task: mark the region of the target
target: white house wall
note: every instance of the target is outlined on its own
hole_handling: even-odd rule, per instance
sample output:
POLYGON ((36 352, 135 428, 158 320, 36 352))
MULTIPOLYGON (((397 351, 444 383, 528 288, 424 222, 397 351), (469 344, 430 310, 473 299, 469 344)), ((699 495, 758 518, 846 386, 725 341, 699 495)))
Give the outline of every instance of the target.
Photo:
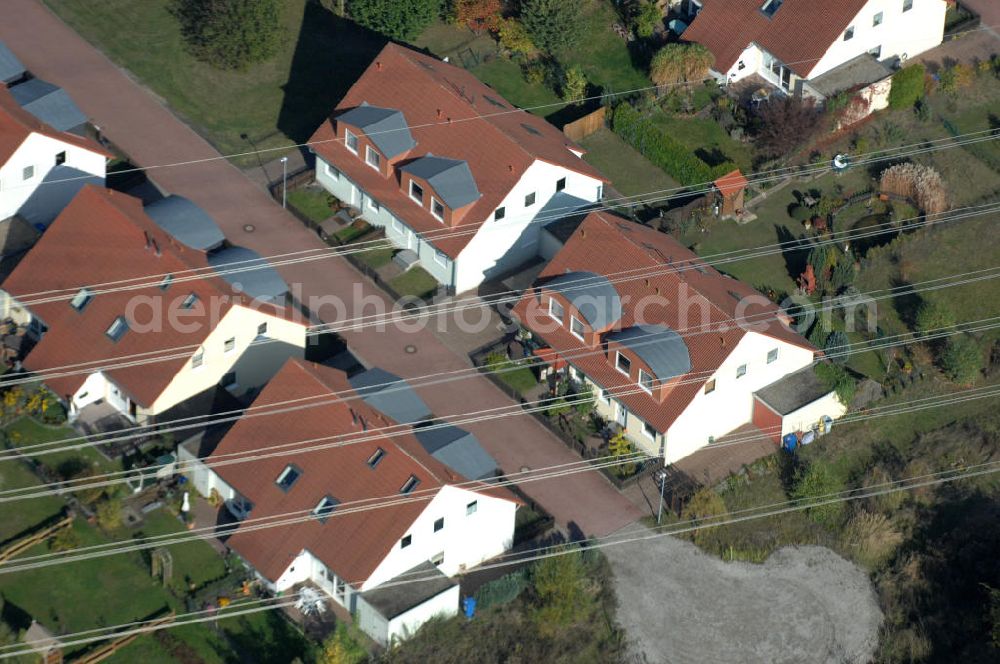
POLYGON ((826 416, 835 420, 841 417, 846 412, 846 408, 840 401, 835 392, 831 392, 824 396, 783 417, 782 426, 782 436, 793 432, 808 431, 826 416))
POLYGON ((191 353, 204 352, 201 367, 194 368, 190 359, 183 366, 145 414, 156 415, 218 384, 226 372, 235 371, 237 384, 233 392, 240 394, 263 385, 275 374, 289 357, 303 357, 306 341, 306 326, 302 323, 292 322, 265 312, 234 305, 211 332, 198 351, 191 353), (258 325, 265 322, 268 326, 265 343, 251 345, 257 338, 258 325), (225 340, 235 338, 234 350, 228 352, 224 351, 225 340))
MULTIPOLYGON (((32 133, 18 148, 5 164, 0 165, 0 219, 5 219, 14 215, 32 195, 46 176, 56 165, 55 161, 57 153, 66 152, 66 160, 64 165, 94 175, 103 179, 106 174, 106 159, 103 155, 72 144, 61 141, 42 134, 32 133), (26 180, 23 176, 26 167, 33 167, 32 177, 26 180)), ((52 210, 53 218, 59 210, 52 210)))
POLYGON ((946 7, 945 0, 913 0, 912 9, 903 13, 903 0, 869 0, 851 23, 854 27, 854 37, 845 42, 841 33, 809 74, 809 78, 815 78, 881 45, 880 61, 904 55, 912 57, 940 44, 943 38, 946 7), (873 27, 873 19, 878 12, 883 12, 882 24, 873 27))
POLYGON ((419 605, 388 621, 387 630, 387 642, 390 644, 410 637, 427 621, 438 616, 449 618, 458 614, 460 599, 460 588, 457 584, 447 590, 419 605))
POLYGON ((371 589, 443 553, 445 558, 439 568, 445 574, 450 576, 506 552, 512 546, 516 504, 512 501, 493 497, 452 486, 445 486, 434 497, 404 535, 411 535, 411 544, 404 549, 397 542, 361 587, 362 591, 371 589), (433 531, 434 521, 444 517, 444 529, 437 532, 433 531), (466 515, 467 504, 477 501, 477 509, 472 515, 466 515))
POLYGON ((101 372, 95 372, 87 377, 83 384, 71 398, 69 404, 71 415, 88 405, 103 400, 124 414, 128 415, 128 401, 119 388, 101 372))
POLYGON ((754 74, 759 73, 762 67, 762 51, 754 44, 750 44, 740 55, 736 62, 729 71, 725 73, 725 82, 733 83, 737 82, 754 74))
POLYGON ((749 330, 713 376, 716 381, 716 388, 711 394, 700 391, 667 431, 664 453, 666 463, 675 462, 709 443, 709 437, 718 438, 752 420, 753 393, 788 374, 812 363, 814 352, 749 330), (766 362, 768 351, 779 348, 778 358, 770 364, 766 362), (747 364, 747 373, 737 379, 737 367, 747 364))

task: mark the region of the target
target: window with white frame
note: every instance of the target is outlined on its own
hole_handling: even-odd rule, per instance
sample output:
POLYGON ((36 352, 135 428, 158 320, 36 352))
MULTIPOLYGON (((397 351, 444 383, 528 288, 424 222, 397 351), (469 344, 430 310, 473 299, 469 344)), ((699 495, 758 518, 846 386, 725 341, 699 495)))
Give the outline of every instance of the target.
POLYGON ((345 145, 349 150, 355 154, 358 154, 358 137, 354 133, 349 130, 345 129, 345 145))
POLYGON ((33 165, 30 165, 23 168, 22 175, 22 179, 26 181, 32 179, 34 176, 34 170, 35 170, 33 165))
POLYGON ((843 41, 849 41, 854 38, 855 31, 855 27, 852 25, 847 28, 844 33, 843 37, 843 41))
POLYGON ((334 512, 339 502, 338 500, 328 495, 326 495, 321 499, 312 512, 313 516, 322 523, 325 523, 330 514, 334 512))
POLYGON ((736 372, 736 378, 738 379, 746 375, 747 371, 747 364, 743 364, 738 366, 736 372))
POLYGON ((262 336, 266 335, 268 331, 268 324, 266 321, 259 324, 257 330, 257 335, 262 336))
POLYGON ((433 525, 433 532, 437 532, 442 531, 444 527, 445 521, 443 517, 436 519, 433 525))
POLYGON ((526 195, 524 203, 525 207, 530 207, 534 205, 536 200, 536 192, 532 192, 526 195))
POLYGON ((656 440, 657 436, 657 432, 655 428, 647 422, 643 422, 643 432, 645 436, 651 440, 656 440))
POLYGON ((434 217, 439 220, 443 221, 445 209, 442 203, 432 196, 431 199, 431 212, 434 217))
POLYGON ((367 464, 370 468, 375 469, 385 456, 385 452, 383 448, 379 447, 371 454, 367 461, 367 464))
POLYGON ((340 171, 329 163, 325 163, 325 171, 328 176, 335 180, 339 180, 341 175, 340 171))
POLYGON ((374 169, 376 170, 380 170, 381 164, 381 156, 378 152, 370 146, 366 146, 366 163, 374 169))
POLYGON ((767 354, 767 364, 770 364, 774 362, 778 359, 778 354, 779 350, 777 347, 770 350, 767 354))
POLYGON ((83 310, 93 299, 93 294, 88 288, 82 288, 77 293, 70 301, 72 308, 79 312, 83 310))
POLYGON ((422 187, 418 183, 413 180, 410 180, 409 191, 409 195, 411 199, 418 203, 422 205, 423 203, 424 192, 422 187))
POLYGON ((400 539, 400 548, 406 548, 411 545, 412 541, 412 535, 407 535, 400 539))
POLYGON ((479 501, 475 500, 467 504, 466 509, 466 516, 470 516, 478 511, 478 502, 479 501))
POLYGON ((408 494, 414 490, 420 481, 416 476, 410 475, 409 477, 400 489, 399 493, 404 495, 408 494))
POLYGON ((202 349, 192 357, 191 365, 193 369, 196 369, 202 367, 204 363, 204 352, 202 349))
POLYGON ((296 466, 290 464, 285 467, 276 480, 276 484, 281 490, 285 492, 289 491, 302 474, 302 471, 296 466))
POLYGON ((430 562, 436 566, 441 566, 444 561, 444 552, 437 553, 435 556, 431 557, 430 562))
POLYGON ((224 343, 224 352, 228 353, 235 349, 235 336, 225 340, 224 343))
POLYGON ((446 254, 438 250, 435 251, 434 259, 437 264, 443 267, 447 267, 449 260, 446 254))
POLYGON ((903 0, 903 3, 902 12, 907 12, 911 10, 913 6, 913 0, 903 0))
POLYGON ((626 375, 626 376, 630 375, 631 365, 630 359, 625 356, 620 352, 616 352, 616 367, 618 371, 626 375))
POLYGON ((502 220, 505 216, 505 208, 502 206, 496 209, 494 213, 494 220, 497 221, 502 220))
POLYGON ((883 23, 883 19, 884 17, 883 12, 877 12, 873 17, 872 23, 873 27, 877 27, 883 23))
POLYGON ((564 315, 564 307, 554 298, 550 297, 549 300, 548 312, 549 316, 561 323, 562 323, 564 315))
POLYGON ((602 401, 606 404, 610 405, 611 401, 611 397, 607 390, 601 388, 600 393, 600 397, 602 401))
POLYGON ((648 373, 644 369, 639 369, 639 378, 638 383, 643 390, 651 394, 654 386, 654 376, 648 373))
POLYGON ((181 307, 186 310, 192 308, 194 304, 198 301, 198 296, 194 293, 189 293, 184 299, 181 304, 181 307))
POLYGON ((573 316, 570 316, 570 330, 572 334, 580 340, 584 340, 584 326, 580 320, 573 316))
POLYGON ((380 203, 370 196, 367 196, 368 207, 375 212, 379 212, 381 209, 380 203))
POLYGON ((128 324, 125 318, 119 315, 112 323, 106 331, 106 335, 113 341, 116 342, 122 338, 129 328, 128 324))
POLYGON ((877 59, 881 57, 881 44, 867 51, 868 53, 877 59))

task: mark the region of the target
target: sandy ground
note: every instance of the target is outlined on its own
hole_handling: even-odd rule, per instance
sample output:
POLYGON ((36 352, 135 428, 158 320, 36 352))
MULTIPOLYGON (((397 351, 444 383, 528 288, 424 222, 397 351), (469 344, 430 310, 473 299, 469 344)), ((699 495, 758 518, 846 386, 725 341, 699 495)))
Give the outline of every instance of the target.
POLYGON ((773 554, 765 564, 727 563, 701 552, 692 544, 669 536, 605 548, 614 570, 619 622, 626 629, 632 649, 652 664, 723 663, 862 663, 870 661, 875 649, 882 615, 866 572, 824 547, 788 547, 773 554))

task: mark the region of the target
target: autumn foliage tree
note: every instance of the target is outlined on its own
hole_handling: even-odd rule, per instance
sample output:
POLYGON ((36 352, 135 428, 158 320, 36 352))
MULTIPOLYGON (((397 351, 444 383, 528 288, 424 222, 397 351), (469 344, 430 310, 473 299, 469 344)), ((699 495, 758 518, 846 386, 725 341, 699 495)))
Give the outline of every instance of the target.
POLYGON ((708 49, 699 44, 684 44, 674 43, 663 47, 653 57, 650 64, 650 77, 653 83, 660 87, 695 81, 700 81, 707 78, 709 71, 714 64, 714 57, 708 49))
POLYGON ((757 145, 761 153, 769 157, 778 157, 792 152, 800 145, 809 141, 822 126, 822 113, 816 106, 814 100, 790 96, 773 96, 760 107, 756 132, 757 145))
POLYGON ((455 6, 455 18, 458 23, 466 25, 474 32, 478 34, 485 32, 494 32, 498 30, 501 17, 502 4, 500 0, 458 0, 455 6))

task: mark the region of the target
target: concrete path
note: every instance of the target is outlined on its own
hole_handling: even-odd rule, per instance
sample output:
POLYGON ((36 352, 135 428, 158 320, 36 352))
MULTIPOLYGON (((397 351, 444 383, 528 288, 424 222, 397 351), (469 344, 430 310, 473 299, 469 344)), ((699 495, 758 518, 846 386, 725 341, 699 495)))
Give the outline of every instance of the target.
MULTIPOLYGON (((619 604, 618 621, 625 628, 631 649, 651 664, 700 664, 704 662, 755 664, 863 664, 871 660, 877 645, 882 616, 867 574, 828 549, 820 547, 785 548, 772 555, 765 564, 727 563, 702 552, 692 544, 669 536, 604 548, 611 561, 619 604)), ((628 530, 640 536, 651 531, 634 526, 628 530)))
MULTIPOLYGON (((148 174, 165 190, 189 197, 213 216, 231 241, 267 255, 323 249, 327 246, 271 200, 268 195, 175 116, 151 94, 57 18, 38 0, 4 0, 0 36, 32 72, 65 88, 89 117, 99 124, 107 137, 127 152, 136 163, 146 166, 183 163, 187 165, 152 168, 148 174)), ((587 535, 604 535, 638 519, 639 511, 595 471, 523 485, 522 489, 551 513, 563 527, 572 523, 587 535)), ((451 350, 429 330, 410 332, 391 327, 381 331, 372 328, 344 335, 354 352, 369 363, 406 377, 465 370, 470 366, 467 358, 451 350)), ((572 463, 580 459, 529 416, 519 415, 467 426, 507 471, 572 463)), ((367 314, 388 305, 384 296, 341 258, 328 258, 279 268, 287 281, 300 290, 303 302, 311 296, 334 296, 348 303, 367 302, 367 314)), ((473 377, 419 390, 435 414, 444 418, 487 409, 510 408, 513 404, 485 378, 473 377)), ((317 312, 327 323, 340 317, 331 306, 317 312)))

